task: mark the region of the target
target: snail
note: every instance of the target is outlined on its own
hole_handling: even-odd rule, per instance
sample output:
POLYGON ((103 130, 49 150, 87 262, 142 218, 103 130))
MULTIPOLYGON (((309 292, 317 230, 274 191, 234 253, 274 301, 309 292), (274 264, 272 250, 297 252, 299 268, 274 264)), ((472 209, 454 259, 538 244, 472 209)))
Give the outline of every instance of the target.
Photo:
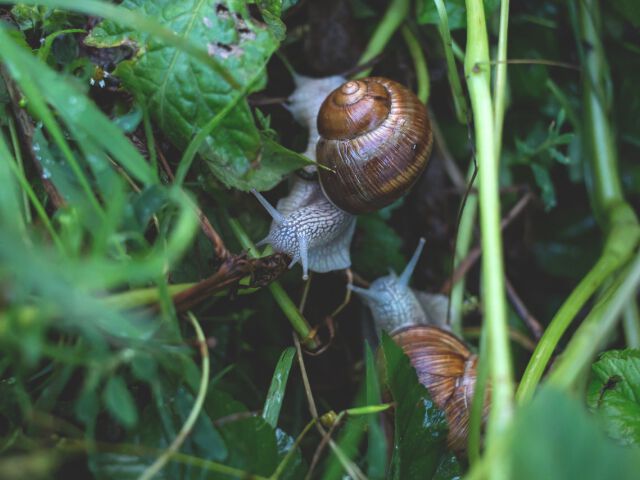
MULTIPOLYGON (((300 175, 294 175, 289 195, 280 200, 274 209, 263 196, 254 190, 252 192, 269 213, 273 219, 269 234, 257 245, 271 244, 275 251, 284 252, 292 257, 289 269, 300 261, 303 271, 303 279, 308 279, 308 271, 325 272, 348 268, 351 264, 349 249, 355 228, 356 217, 337 208, 326 199, 317 180, 300 175)), ((288 108, 296 119, 309 130, 308 146, 305 154, 315 161, 315 145, 318 139, 316 119, 321 103, 327 95, 345 81, 344 77, 336 76, 317 79, 296 75, 294 79, 296 83, 296 89, 289 99, 288 108)), ((307 173, 315 173, 315 167, 311 167, 311 172, 305 168, 307 173)))
POLYGON ((323 103, 318 114, 318 129, 320 136, 316 149, 317 163, 328 168, 318 170, 321 185, 326 195, 337 207, 354 214, 372 212, 390 204, 406 193, 415 183, 426 167, 433 141, 430 123, 425 105, 409 90, 397 82, 381 77, 370 77, 347 82, 330 94, 323 103))
MULTIPOLYGON (((471 352, 463 342, 447 330, 443 323, 446 318, 447 299, 441 295, 417 295, 408 285, 411 276, 424 246, 424 239, 421 240, 411 259, 400 276, 394 274, 374 280, 369 289, 350 286, 351 290, 358 294, 370 308, 377 329, 386 331, 402 349, 409 358, 416 371, 419 381, 426 387, 437 406, 444 411, 449 425, 449 431, 447 439, 449 447, 456 452, 463 452, 466 448, 469 425, 469 418, 476 380, 477 356, 471 352)), ((488 414, 488 395, 485 394, 483 417, 488 414)))
POLYGON ((355 227, 356 214, 373 211, 391 203, 409 190, 425 168, 432 141, 432 135, 425 107, 414 94, 396 82, 379 77, 345 82, 343 77, 336 76, 319 79, 312 79, 295 75, 297 89, 290 98, 289 109, 297 120, 309 128, 309 143, 305 154, 323 166, 317 172, 320 182, 295 176, 290 196, 281 199, 275 209, 259 192, 252 191, 273 219, 269 235, 258 244, 270 243, 275 251, 287 253, 292 259, 290 267, 300 262, 303 269, 303 279, 308 278, 308 270, 323 272, 348 268, 351 264, 349 250, 355 227))
POLYGON ((254 190, 254 194, 273 219, 269 234, 256 245, 271 244, 275 251, 287 253, 292 259, 289 268, 300 262, 303 269, 303 279, 308 279, 308 271, 325 272, 348 268, 351 264, 349 249, 352 237, 355 229, 356 217, 333 206, 323 195, 316 182, 311 182, 299 177, 294 180, 294 185, 289 196, 279 201, 278 208, 274 208, 263 196, 254 190))

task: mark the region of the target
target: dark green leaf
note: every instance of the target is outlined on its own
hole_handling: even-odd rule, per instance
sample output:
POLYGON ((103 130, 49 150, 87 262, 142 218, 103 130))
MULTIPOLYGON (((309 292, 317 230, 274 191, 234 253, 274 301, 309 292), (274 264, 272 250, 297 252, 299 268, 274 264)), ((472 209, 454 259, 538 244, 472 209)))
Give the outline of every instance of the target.
POLYGON ((606 429, 609 435, 624 444, 631 444, 640 445, 640 350, 631 350, 611 351, 604 353, 592 367, 593 376, 589 386, 587 401, 591 410, 597 412, 604 420, 606 429))
POLYGON ((358 227, 362 234, 357 236, 352 252, 353 263, 358 272, 372 278, 387 274, 390 267, 399 273, 407 262, 401 253, 402 240, 394 230, 377 214, 361 215, 358 219, 358 227))
MULTIPOLYGON (((380 479, 385 478, 387 466, 387 441, 382 427, 380 415, 371 415, 368 419, 368 425, 367 474, 370 479, 380 479)), ((366 404, 371 405, 381 404, 381 395, 374 355, 368 343, 365 343, 365 350, 366 382, 366 404)))
POLYGON ((620 447, 607 438, 593 419, 588 416, 581 403, 567 394, 547 387, 539 392, 532 403, 523 408, 516 417, 509 439, 504 441, 509 445, 509 455, 511 459, 513 472, 519 480, 564 480, 568 479, 599 480, 606 478, 614 478, 618 480, 636 479, 640 470, 640 450, 620 447))
POLYGON ((610 4, 627 20, 631 22, 636 28, 640 28, 640 3, 636 0, 611 0, 610 4))
POLYGON ((135 402, 124 381, 120 376, 113 376, 108 381, 103 392, 103 400, 106 407, 110 414, 125 427, 129 428, 134 427, 137 422, 137 410, 135 402))
POLYGON ((443 477, 445 470, 452 478, 460 474, 459 467, 446 447, 448 428, 445 415, 433 402, 426 388, 419 383, 415 370, 401 348, 387 335, 383 334, 381 345, 383 350, 386 382, 396 404, 395 415, 394 457, 392 461, 392 471, 391 478, 398 479, 413 478, 430 479, 443 477))

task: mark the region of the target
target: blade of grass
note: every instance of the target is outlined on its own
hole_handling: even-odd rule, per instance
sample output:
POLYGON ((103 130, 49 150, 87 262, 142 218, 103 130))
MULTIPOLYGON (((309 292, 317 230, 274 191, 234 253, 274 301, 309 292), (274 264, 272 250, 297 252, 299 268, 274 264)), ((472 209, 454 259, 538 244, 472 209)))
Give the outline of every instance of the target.
MULTIPOLYGON (((363 65, 370 61, 382 52, 395 32, 400 26, 408 14, 410 5, 409 0, 391 0, 383 17, 370 38, 368 44, 360 58, 358 64, 363 65)), ((358 73, 354 78, 362 78, 368 76, 371 72, 371 67, 358 73)))
POLYGON ((0 56, 4 61, 11 74, 21 88, 28 100, 30 108, 42 122, 63 154, 79 183, 89 203, 100 217, 104 217, 104 212, 93 192, 88 179, 76 159, 67 141, 61 128, 46 103, 45 99, 41 93, 48 91, 40 88, 36 83, 33 76, 34 72, 24 70, 25 63, 31 65, 36 62, 30 54, 14 43, 13 39, 5 32, 5 27, 0 24, 0 43, 3 47, 0 51, 0 56))
POLYGON ((271 383, 263 409, 262 416, 274 429, 277 427, 278 420, 284 397, 287 383, 293 360, 295 356, 295 348, 289 346, 281 355, 275 368, 271 383))
MULTIPOLYGON (((6 144, 2 135, 0 135, 0 160, 9 165, 21 188, 31 202, 40 220, 49 234, 59 253, 65 252, 64 246, 61 240, 53 226, 48 216, 44 207, 35 193, 28 180, 25 178, 23 170, 12 160, 7 148, 6 144)), ((11 189, 6 186, 11 183, 3 181, 0 183, 5 186, 3 190, 7 192, 11 189)), ((2 205, 10 205, 6 202, 2 201, 2 205)), ((30 208, 27 203, 26 208, 30 208)))
POLYGON ((439 29, 444 48, 445 57, 447 65, 447 72, 457 118, 460 123, 466 124, 468 115, 468 108, 466 99, 464 95, 460 78, 454 56, 453 44, 449 27, 448 16, 445 5, 443 0, 434 0, 435 5, 439 16, 439 29))

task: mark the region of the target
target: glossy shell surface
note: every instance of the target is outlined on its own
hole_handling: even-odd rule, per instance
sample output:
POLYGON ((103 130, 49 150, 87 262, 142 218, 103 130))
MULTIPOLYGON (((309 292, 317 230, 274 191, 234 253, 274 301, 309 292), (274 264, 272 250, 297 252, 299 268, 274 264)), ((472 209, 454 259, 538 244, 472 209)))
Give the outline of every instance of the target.
POLYGON ((371 77, 345 83, 331 93, 322 104, 318 117, 318 129, 320 137, 316 147, 317 162, 327 168, 319 168, 320 183, 327 197, 338 207, 350 213, 358 214, 377 210, 392 203, 410 190, 425 169, 432 146, 432 132, 426 108, 412 92, 397 82, 381 77, 371 77))

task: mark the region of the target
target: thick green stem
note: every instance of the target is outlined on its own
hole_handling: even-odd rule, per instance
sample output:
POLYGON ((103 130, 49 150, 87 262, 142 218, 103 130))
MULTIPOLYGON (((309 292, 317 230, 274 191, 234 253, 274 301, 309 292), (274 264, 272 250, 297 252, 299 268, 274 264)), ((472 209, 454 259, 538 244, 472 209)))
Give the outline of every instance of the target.
MULTIPOLYGON (((410 4, 409 0, 392 0, 384 16, 371 37, 368 44, 359 61, 359 65, 363 65, 370 61, 382 52, 395 32, 400 26, 408 14, 410 4)), ((355 78, 362 78, 368 76, 371 71, 371 67, 360 72, 355 78)))
POLYGON ((517 399, 521 404, 531 398, 560 339, 576 315, 595 291, 614 273, 628 262, 640 241, 640 227, 634 211, 623 199, 618 172, 616 147, 610 122, 607 115, 608 109, 604 93, 609 78, 598 30, 599 6, 596 0, 579 1, 580 30, 578 41, 579 45, 588 45, 593 48, 585 49, 581 57, 584 73, 583 90, 584 120, 583 137, 592 175, 592 195, 595 212, 607 236, 602 255, 591 270, 582 280, 567 299, 552 320, 540 341, 526 369, 517 394, 517 399))
POLYGON ((601 341, 605 339, 615 326, 626 304, 632 300, 640 285, 640 254, 636 254, 635 258, 630 266, 607 290, 600 301, 592 310, 573 336, 549 377, 549 383, 565 388, 570 388, 579 376, 589 365, 595 355, 602 346, 601 341))
MULTIPOLYGON (((513 411, 513 380, 505 301, 504 269, 500 223, 500 208, 497 149, 495 145, 494 118, 490 86, 489 50, 483 2, 479 0, 467 0, 467 42, 465 62, 465 72, 472 105, 477 153, 481 235, 483 249, 482 262, 482 278, 485 327, 489 333, 489 361, 492 384, 492 403, 487 431, 488 446, 503 434, 510 422, 513 411)), ((506 476, 506 464, 496 465, 496 478, 506 476)))
POLYGON ((583 64, 583 81, 585 117, 586 125, 584 131, 585 151, 590 153, 590 166, 593 177, 593 196, 596 212, 604 222, 603 227, 607 228, 606 216, 603 220, 603 209, 607 209, 611 204, 623 201, 623 196, 618 171, 617 151, 609 117, 609 103, 606 93, 606 86, 610 81, 609 73, 599 32, 599 2, 595 0, 583 0, 579 2, 580 43, 588 47, 584 49, 583 64))

